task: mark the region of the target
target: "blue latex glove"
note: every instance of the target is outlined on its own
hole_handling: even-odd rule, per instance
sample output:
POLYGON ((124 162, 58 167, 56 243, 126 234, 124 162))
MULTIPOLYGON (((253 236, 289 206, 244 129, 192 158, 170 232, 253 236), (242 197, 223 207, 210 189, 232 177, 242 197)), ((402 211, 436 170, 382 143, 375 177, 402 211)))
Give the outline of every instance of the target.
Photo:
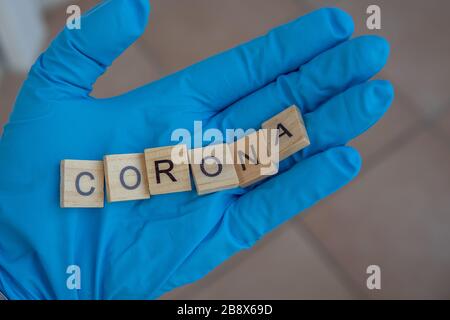
POLYGON ((90 96, 93 84, 106 69, 145 29, 150 11, 148 0, 115 0, 105 2, 84 16, 81 30, 64 30, 35 64, 23 86, 0 142, 0 289, 9 299, 155 298, 174 288, 199 279, 238 251, 250 247, 265 234, 349 182, 359 172, 361 160, 356 150, 344 146, 348 141, 365 131, 383 115, 393 99, 393 89, 387 81, 367 81, 384 66, 388 56, 388 44, 382 38, 369 36, 348 40, 353 31, 352 18, 338 9, 322 9, 282 26, 255 40, 206 60, 168 77, 118 97, 99 100, 90 96), (310 136, 311 146, 281 163, 281 173, 256 187, 245 190, 237 189, 198 197, 195 191, 155 196, 148 200, 108 204, 102 209, 60 209, 59 204, 59 164, 62 159, 84 159, 99 160, 108 154, 143 152, 145 148, 169 145, 172 131, 177 128, 193 128, 193 120, 201 120, 210 127, 227 128, 259 128, 260 124, 293 103, 301 107, 310 136), (81 290, 68 290, 66 269, 70 264, 81 267, 81 290))

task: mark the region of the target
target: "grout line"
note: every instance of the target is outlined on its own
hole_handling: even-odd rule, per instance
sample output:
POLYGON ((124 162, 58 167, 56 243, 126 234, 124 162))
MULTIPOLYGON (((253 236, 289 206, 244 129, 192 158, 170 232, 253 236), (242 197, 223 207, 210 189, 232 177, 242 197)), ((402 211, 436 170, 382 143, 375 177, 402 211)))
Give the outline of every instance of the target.
MULTIPOLYGON (((435 121, 421 119, 403 131, 394 139, 382 147, 375 153, 369 156, 369 160, 366 161, 365 170, 361 171, 360 178, 366 175, 384 161, 395 154, 398 150, 421 134, 427 131, 432 131, 437 128, 433 127, 435 121)), ((347 272, 329 250, 325 247, 323 243, 312 230, 303 224, 303 219, 299 219, 294 222, 300 230, 296 232, 304 232, 311 239, 311 243, 332 268, 338 270, 337 274, 342 280, 342 282, 348 284, 349 288, 359 296, 361 295, 367 298, 369 298, 356 284, 347 272)), ((445 140, 448 144, 448 140, 445 136, 445 140)), ((449 109, 445 112, 450 112, 450 107, 449 109)), ((441 138, 444 138, 442 133, 441 138)))
POLYGON ((382 79, 390 80, 395 89, 395 96, 401 96, 404 101, 405 99, 404 107, 408 110, 413 113, 413 115, 424 123, 425 127, 430 128, 444 115, 449 111, 450 107, 450 100, 443 103, 439 107, 439 104, 437 110, 434 114, 428 114, 422 110, 420 106, 411 95, 402 89, 396 80, 391 80, 389 68, 380 72, 382 79))
POLYGON ((407 128, 402 132, 397 135, 394 139, 387 143, 378 150, 370 154, 367 158, 364 165, 364 169, 359 176, 364 176, 394 154, 401 148, 415 138, 424 132, 428 129, 424 122, 419 120, 414 124, 407 128))
POLYGON ((412 125, 396 136, 394 139, 383 146, 375 153, 369 154, 368 158, 366 161, 365 170, 361 174, 362 177, 385 160, 398 149, 407 144, 411 140, 426 131, 428 131, 433 135, 442 140, 447 144, 449 144, 449 140, 445 133, 436 125, 439 120, 450 112, 450 102, 443 104, 447 107, 441 107, 437 113, 431 117, 427 116, 422 113, 415 107, 410 108, 408 102, 406 106, 409 110, 413 109, 419 119, 412 125))
POLYGON ((437 138, 446 145, 450 146, 450 138, 446 132, 444 132, 440 125, 435 125, 443 118, 450 114, 450 102, 444 105, 447 105, 439 109, 439 111, 433 118, 429 119, 428 120, 426 124, 431 130, 431 134, 437 138))
MULTIPOLYGON (((372 170, 387 159, 392 156, 401 148, 425 132, 435 133, 440 139, 444 139, 446 143, 449 143, 448 137, 445 136, 442 131, 438 130, 434 126, 435 121, 427 121, 424 119, 418 121, 406 129, 393 140, 376 152, 381 156, 374 155, 367 166, 365 171, 361 172, 360 177, 367 175, 372 170)), ((303 218, 294 221, 299 229, 298 233, 305 232, 310 239, 311 244, 315 246, 317 250, 328 264, 338 271, 337 273, 344 283, 351 284, 349 286, 352 291, 364 296, 367 300, 372 298, 363 292, 358 286, 347 271, 324 244, 321 240, 308 226, 303 223, 303 218)), ((450 106, 445 113, 450 112, 450 106)), ((307 214, 305 211, 302 215, 307 214)))
MULTIPOLYGON (((303 218, 294 221, 295 223, 302 232, 306 233, 309 238, 311 243, 322 257, 331 267, 333 269, 337 270, 337 275, 357 297, 361 296, 365 299, 369 299, 368 295, 362 291, 343 266, 338 261, 330 251, 325 246, 318 236, 314 234, 314 232, 303 223, 303 218)), ((405 145, 410 141, 424 132, 429 128, 423 124, 425 122, 419 121, 405 130, 393 140, 379 150, 376 155, 373 155, 371 160, 366 161, 365 169, 360 174, 360 178, 365 176, 372 170, 387 159, 395 154, 397 150, 405 145), (379 154, 382 156, 377 156, 379 154)), ((302 214, 303 216, 306 212, 302 214)))
MULTIPOLYGON (((377 151, 369 155, 367 158, 364 170, 361 172, 360 177, 364 176, 375 168, 387 159, 392 156, 402 147, 418 136, 432 127, 432 123, 428 121, 422 116, 418 115, 419 120, 404 130, 394 138, 394 139, 383 146, 377 151)), ((304 232, 310 240, 310 243, 331 268, 331 269, 336 271, 336 274, 344 285, 357 297, 362 297, 369 300, 369 296, 361 290, 346 270, 333 255, 324 245, 322 241, 313 232, 313 231, 303 224, 303 218, 293 220, 293 222, 296 226, 296 231, 300 236, 300 232, 304 232)), ((417 109, 412 110, 409 108, 412 112, 418 113, 417 109)))
MULTIPOLYGON (((418 106, 416 106, 416 102, 397 85, 396 82, 391 80, 396 92, 396 96, 401 97, 404 103, 402 103, 407 111, 411 112, 416 119, 413 123, 398 134, 390 141, 383 145, 379 149, 372 152, 367 156, 364 165, 364 169, 359 176, 363 176, 376 167, 383 161, 387 159, 390 155, 396 152, 396 150, 404 145, 427 129, 429 125, 428 123, 430 119, 425 116, 418 106)), ((382 79, 390 79, 388 71, 383 71, 380 75, 382 79)), ((395 105, 391 106, 395 108, 395 105)))

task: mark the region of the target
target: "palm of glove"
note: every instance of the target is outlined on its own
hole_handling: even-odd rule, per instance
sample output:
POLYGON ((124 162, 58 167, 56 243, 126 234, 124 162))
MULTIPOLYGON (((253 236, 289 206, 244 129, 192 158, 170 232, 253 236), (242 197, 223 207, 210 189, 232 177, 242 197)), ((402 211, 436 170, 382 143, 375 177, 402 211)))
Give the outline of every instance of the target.
POLYGON ((366 81, 385 64, 388 51, 385 41, 368 36, 346 42, 352 31, 351 19, 341 11, 329 9, 318 11, 273 31, 266 36, 207 60, 171 76, 121 96, 108 99, 94 99, 88 95, 96 79, 115 58, 133 42, 146 25, 149 2, 120 0, 106 3, 82 18, 86 30, 76 31, 65 30, 36 63, 22 89, 9 123, 5 128, 0 147, 0 289, 13 298, 154 298, 171 289, 198 279, 236 252, 251 245, 267 232, 348 182, 359 171, 360 159, 353 149, 340 147, 364 131, 381 117, 392 100, 392 87, 385 81, 366 81), (283 162, 281 168, 282 173, 251 190, 236 189, 200 197, 194 191, 156 196, 148 200, 108 204, 102 209, 59 209, 59 164, 62 159, 102 159, 104 155, 141 152, 146 148, 174 144, 170 140, 174 129, 183 128, 193 131, 194 121, 202 121, 205 128, 255 128, 293 102, 302 107, 312 146, 283 162), (70 291, 66 285, 66 267, 77 264, 81 269, 82 289, 70 291), (99 27, 106 16, 113 21, 110 31, 99 27), (118 28, 126 22, 126 30, 118 28))
MULTIPOLYGON (((52 257, 52 261, 45 261, 49 276, 59 273, 62 277, 56 277, 50 282, 61 283, 62 291, 46 298, 70 297, 65 284, 65 269, 72 264, 79 265, 83 273, 84 297, 150 297, 174 270, 218 223, 233 200, 236 190, 198 197, 196 191, 155 196, 148 200, 107 204, 103 209, 59 209, 59 164, 62 159, 86 159, 99 160, 108 154, 142 152, 146 148, 174 144, 170 140, 173 130, 180 128, 190 129, 195 121, 211 122, 216 112, 191 112, 182 108, 160 104, 157 100, 142 95, 153 91, 148 87, 122 97, 100 100, 80 97, 76 98, 56 100, 41 114, 30 119, 12 120, 6 128, 2 146, 2 159, 9 164, 2 170, 3 186, 10 192, 23 197, 27 201, 13 204, 22 216, 14 221, 16 228, 37 237, 31 240, 36 250, 52 257), (102 292, 94 286, 96 273, 92 266, 102 266, 102 277, 111 287, 102 292), (138 265, 146 268, 145 273, 137 277, 133 270, 138 265), (133 292, 121 291, 123 283, 133 288, 133 292), (81 260, 71 255, 75 252, 82 254, 81 260), (30 189, 24 191, 24 185, 29 185, 30 189)), ((15 110, 34 105, 46 105, 50 100, 38 101, 24 87, 15 110), (20 105, 24 99, 28 104, 20 105)), ((200 110, 193 99, 188 109, 200 110)), ((39 85, 32 84, 36 93, 40 90, 39 85)))

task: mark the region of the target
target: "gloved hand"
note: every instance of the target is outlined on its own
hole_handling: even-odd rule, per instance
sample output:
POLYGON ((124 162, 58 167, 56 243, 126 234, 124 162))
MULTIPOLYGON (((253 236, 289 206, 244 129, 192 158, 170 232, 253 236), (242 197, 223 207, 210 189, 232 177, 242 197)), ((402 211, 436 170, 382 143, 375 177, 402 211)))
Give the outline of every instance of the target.
POLYGON ((346 184, 359 172, 361 161, 357 151, 344 145, 374 124, 385 113, 393 98, 393 89, 387 81, 369 81, 385 64, 389 51, 387 42, 379 37, 367 36, 349 40, 353 30, 352 18, 338 9, 322 9, 275 29, 264 36, 199 63, 173 75, 120 96, 107 99, 97 99, 89 96, 95 81, 120 54, 140 36, 146 26, 150 9, 148 0, 114 0, 105 2, 82 17, 82 30, 64 30, 36 62, 22 88, 0 142, 0 289, 9 299, 40 299, 155 298, 176 287, 195 281, 240 250, 251 247, 257 240, 284 222, 346 184), (195 191, 155 196, 148 200, 106 204, 104 209, 60 209, 59 204, 59 164, 62 159, 100 160, 107 154, 143 152, 145 148, 169 145, 172 131, 177 128, 192 128, 194 120, 200 120, 211 128, 259 128, 260 124, 293 103, 301 107, 312 145, 282 162, 281 173, 252 188, 231 190, 198 197, 195 191), (69 290, 66 286, 68 265, 78 265, 81 269, 81 290, 69 290))

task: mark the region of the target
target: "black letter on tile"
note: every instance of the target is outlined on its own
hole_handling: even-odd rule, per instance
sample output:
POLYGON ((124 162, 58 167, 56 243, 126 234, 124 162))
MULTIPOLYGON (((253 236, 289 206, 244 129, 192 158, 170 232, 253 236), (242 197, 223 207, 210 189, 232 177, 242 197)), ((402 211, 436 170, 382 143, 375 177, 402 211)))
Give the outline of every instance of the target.
POLYGON ((178 181, 176 179, 170 172, 174 167, 174 165, 172 161, 170 160, 158 160, 156 161, 155 162, 155 167, 157 184, 160 184, 161 182, 160 174, 163 173, 167 174, 168 177, 174 182, 178 181), (169 164, 169 167, 170 168, 161 170, 158 165, 164 163, 169 164))
POLYGON ((87 192, 83 192, 80 187, 80 181, 83 176, 85 176, 89 177, 91 181, 95 180, 95 178, 93 174, 89 172, 80 172, 76 178, 75 184, 77 192, 81 195, 84 196, 88 196, 92 195, 95 191, 95 188, 93 187, 87 192))
POLYGON ((133 190, 137 188, 138 188, 141 183, 141 175, 139 171, 136 167, 132 166, 127 166, 122 169, 120 175, 120 181, 123 187, 128 190, 133 190), (137 179, 136 183, 134 185, 130 186, 126 184, 124 177, 125 173, 129 170, 131 170, 135 172, 137 179))
POLYGON ((293 135, 283 124, 279 123, 277 126, 277 128, 279 131, 280 132, 279 137, 280 139, 283 135, 287 135, 290 139, 293 135))
POLYGON ((204 174, 209 177, 214 177, 218 176, 222 172, 223 168, 222 164, 221 164, 219 159, 213 156, 209 156, 202 159, 202 163, 200 164, 200 168, 203 173, 204 174), (217 172, 213 173, 208 173, 205 168, 205 163, 207 159, 211 159, 215 161, 217 164, 217 172))

